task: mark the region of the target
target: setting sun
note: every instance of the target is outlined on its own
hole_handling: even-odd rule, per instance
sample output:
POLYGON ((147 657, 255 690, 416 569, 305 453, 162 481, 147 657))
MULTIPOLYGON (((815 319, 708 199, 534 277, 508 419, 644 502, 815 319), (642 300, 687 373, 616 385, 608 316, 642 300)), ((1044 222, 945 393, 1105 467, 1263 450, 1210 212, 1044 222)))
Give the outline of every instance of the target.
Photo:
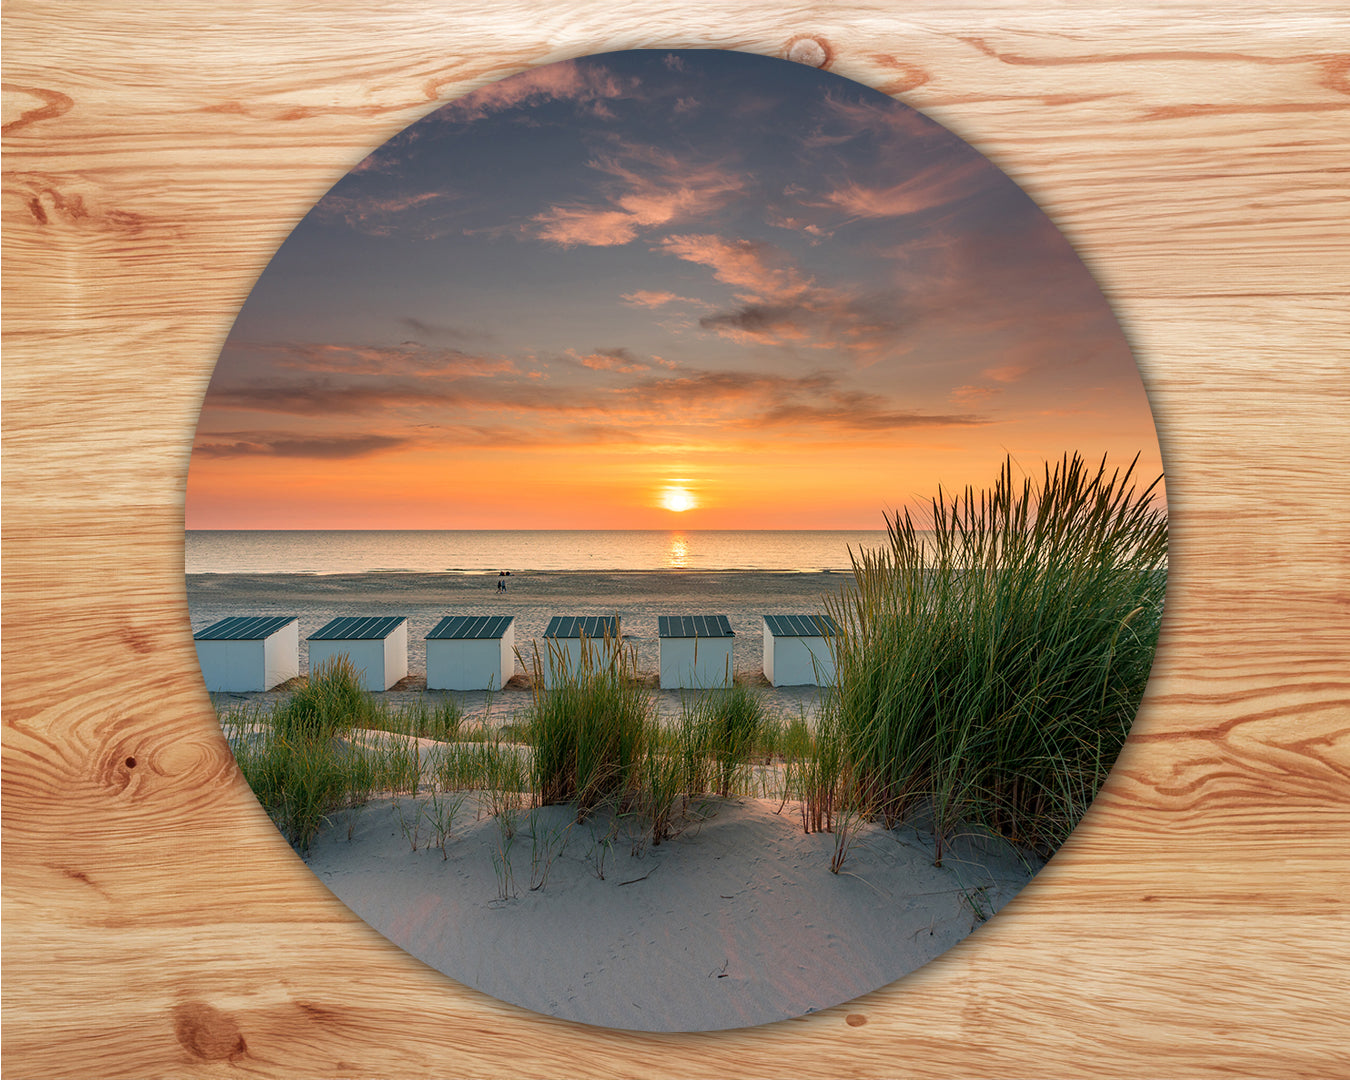
POLYGON ((664 508, 673 512, 684 512, 696 507, 697 503, 694 497, 688 489, 675 486, 669 486, 663 489, 661 497, 661 504, 664 508))
POLYGON ((1070 450, 1127 461, 1143 449, 1140 474, 1162 472, 1148 400, 1127 341, 1100 290, 1052 221, 993 162, 909 106, 822 70, 724 50, 634 50, 563 61, 444 104, 343 177, 294 229, 237 315, 204 397, 187 481, 184 520, 191 530, 671 530, 821 530, 878 530, 886 511, 924 507, 928 492, 982 485, 1008 454, 1030 471, 1070 450))

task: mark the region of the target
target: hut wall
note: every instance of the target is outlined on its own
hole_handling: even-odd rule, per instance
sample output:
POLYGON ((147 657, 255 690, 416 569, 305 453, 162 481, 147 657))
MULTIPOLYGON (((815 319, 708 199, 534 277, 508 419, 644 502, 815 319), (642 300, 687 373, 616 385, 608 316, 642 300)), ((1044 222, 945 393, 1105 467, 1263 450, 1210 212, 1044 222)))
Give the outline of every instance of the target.
POLYGON ((702 689, 731 686, 732 678, 732 638, 677 638, 667 637, 660 640, 660 685, 661 689, 682 688, 702 689))
POLYGON ((773 686, 817 685, 828 686, 834 683, 835 667, 829 639, 822 637, 775 637, 766 626, 764 630, 764 674, 773 686))
POLYGON ((291 621, 263 641, 264 690, 269 690, 297 676, 300 670, 299 659, 299 621, 291 621))
POLYGON ((339 655, 345 654, 357 670, 361 686, 366 690, 385 691, 407 675, 407 622, 403 621, 383 639, 371 639, 309 640, 309 662, 311 678, 322 664, 339 655))
POLYGON ((195 642, 198 659, 207 689, 213 692, 255 692, 269 690, 299 674, 298 623, 290 622, 265 639, 231 639, 199 640, 195 642))
POLYGON ((583 653, 583 642, 592 659, 593 664, 600 667, 607 666, 618 644, 615 640, 603 638, 553 638, 544 640, 539 644, 541 664, 546 688, 550 688, 559 683, 564 674, 575 675, 581 668, 583 653))
POLYGON ((500 690, 514 673, 514 623, 506 629, 501 638, 467 639, 428 639, 426 644, 427 689, 456 690, 500 690))

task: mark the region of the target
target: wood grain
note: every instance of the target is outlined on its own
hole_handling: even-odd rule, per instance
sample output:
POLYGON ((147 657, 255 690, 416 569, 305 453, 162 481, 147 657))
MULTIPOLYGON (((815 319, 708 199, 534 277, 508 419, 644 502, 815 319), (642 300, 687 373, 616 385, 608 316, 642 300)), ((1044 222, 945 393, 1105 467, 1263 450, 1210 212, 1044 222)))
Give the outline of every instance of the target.
POLYGON ((153 5, 17 0, 4 8, 3 1065, 8 1077, 400 1076, 1350 1075, 1343 1036, 1350 1025, 1350 540, 1350 336, 1350 24, 1341 1, 1049 5, 1020 0, 850 0, 802 5, 545 2, 169 2, 153 5), (358 921, 292 855, 250 796, 217 729, 195 663, 182 580, 183 494, 191 433, 216 353, 254 280, 294 223, 356 160, 438 104, 525 67, 618 48, 716 47, 778 55, 813 37, 833 71, 900 96, 966 138, 1022 184, 1070 237, 1107 290, 1132 340, 1154 406, 1168 472, 1174 551, 1163 644, 1138 725, 1098 804, 1058 856, 1008 910, 928 968, 851 1004, 765 1028, 698 1035, 633 1034, 570 1026, 490 1000, 418 964, 358 921))

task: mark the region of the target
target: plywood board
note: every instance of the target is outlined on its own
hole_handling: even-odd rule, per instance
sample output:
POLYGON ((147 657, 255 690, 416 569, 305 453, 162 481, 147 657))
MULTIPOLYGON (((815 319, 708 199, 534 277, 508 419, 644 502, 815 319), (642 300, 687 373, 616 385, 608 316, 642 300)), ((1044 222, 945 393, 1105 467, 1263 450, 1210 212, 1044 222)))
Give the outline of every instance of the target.
POLYGON ((1343 1035, 1350 1025, 1350 564, 1345 530, 1350 493, 1350 212, 1350 22, 1341 3, 1032 4, 1021 0, 863 0, 810 4, 525 3, 169 2, 146 6, 19 0, 4 7, 3 1065, 7 1076, 922 1076, 1350 1076, 1343 1035), (315 199, 370 150, 438 104, 518 70, 572 56, 631 47, 738 49, 808 61, 900 97, 966 138, 1020 183, 1068 235, 1108 293, 1133 343, 1155 411, 1167 469, 1173 550, 1167 616, 1154 679, 1123 757, 1083 827, 1007 911, 926 969, 848 1005, 764 1028, 688 1036, 605 1032, 532 1015, 464 989, 393 948, 332 898, 273 830, 233 765, 196 667, 183 584, 183 494, 191 435, 212 365, 235 314, 273 252, 315 199))

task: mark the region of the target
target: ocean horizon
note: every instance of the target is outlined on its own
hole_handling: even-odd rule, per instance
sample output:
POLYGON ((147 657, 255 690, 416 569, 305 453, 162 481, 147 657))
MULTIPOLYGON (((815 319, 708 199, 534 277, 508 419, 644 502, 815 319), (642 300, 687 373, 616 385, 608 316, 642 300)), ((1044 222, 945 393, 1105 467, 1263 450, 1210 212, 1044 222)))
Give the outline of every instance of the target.
POLYGON ((565 571, 741 570, 808 573, 851 570, 850 552, 886 546, 885 530, 185 530, 185 573, 190 574, 304 574, 399 573, 495 574, 502 572, 565 571))

